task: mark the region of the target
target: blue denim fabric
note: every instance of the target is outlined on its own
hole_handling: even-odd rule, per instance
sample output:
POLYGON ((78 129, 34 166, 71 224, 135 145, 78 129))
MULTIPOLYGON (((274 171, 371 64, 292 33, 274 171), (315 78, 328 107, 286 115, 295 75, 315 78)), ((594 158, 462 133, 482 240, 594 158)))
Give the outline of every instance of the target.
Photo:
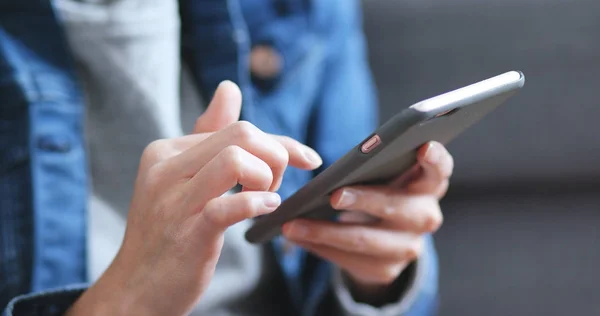
POLYGON ((0 6, 0 57, 2 61, 0 80, 2 86, 0 96, 0 132, 2 159, 0 181, 2 208, 2 250, 0 264, 0 280, 11 280, 6 283, 2 282, 1 301, 4 306, 9 297, 28 291, 37 291, 52 287, 85 281, 85 245, 87 192, 86 163, 83 140, 83 105, 72 70, 65 42, 50 6, 47 2, 1 1, 0 6), (10 228, 12 222, 18 226, 10 228))
POLYGON ((2 316, 24 315, 31 316, 43 315, 44 316, 57 316, 64 315, 65 311, 69 308, 86 289, 86 285, 74 284, 76 285, 68 285, 56 290, 42 291, 32 293, 20 296, 19 298, 10 302, 2 314, 2 316))
MULTIPOLYGON (((84 107, 63 34, 47 1, 34 0, 2 0, 0 4, 0 278, 0 307, 17 295, 54 288, 59 291, 21 297, 13 301, 11 307, 34 304, 40 308, 49 304, 48 310, 60 311, 77 297, 64 287, 85 282, 85 254, 87 190, 88 177, 82 130, 84 107)), ((229 79, 239 84, 244 94, 242 117, 267 132, 288 135, 312 146, 323 156, 325 168, 375 129, 377 118, 375 92, 368 68, 358 0, 311 0, 180 0, 182 24, 182 53, 205 97, 209 98, 222 80, 229 79), (275 47, 284 57, 284 69, 266 88, 250 76, 248 57, 253 45, 266 43, 275 47)), ((314 315, 328 287, 330 267, 323 261, 309 273, 303 270, 303 251, 283 252, 280 238, 272 243, 300 315, 314 315)), ((437 286, 437 261, 427 266, 433 276, 409 315, 429 315, 433 310, 437 286)), ((285 198, 291 195, 315 174, 288 167, 279 193, 285 198)), ((427 251, 435 256, 430 238, 427 251)))

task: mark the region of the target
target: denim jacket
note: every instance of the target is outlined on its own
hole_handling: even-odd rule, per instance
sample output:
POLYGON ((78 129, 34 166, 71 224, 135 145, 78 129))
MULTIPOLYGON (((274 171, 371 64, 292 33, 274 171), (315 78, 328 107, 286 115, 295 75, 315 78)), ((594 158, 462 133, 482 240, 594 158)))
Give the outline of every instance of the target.
MULTIPOLYGON (((20 310, 43 315, 60 314, 75 300, 81 289, 74 285, 86 283, 86 211, 88 195, 88 175, 83 125, 85 110, 82 94, 62 29, 57 20, 50 1, 38 0, 0 0, 0 308, 11 301, 4 315, 20 315, 20 310)), ((372 132, 376 126, 377 117, 375 93, 367 63, 365 42, 361 27, 359 2, 352 0, 254 0, 250 1, 228 0, 180 0, 182 26, 182 54, 203 94, 209 98, 220 82, 227 79, 237 82, 244 95, 242 117, 267 132, 287 135, 308 144, 320 153, 326 167, 372 132), (251 77, 248 63, 250 51, 255 44, 269 44, 283 56, 283 68, 276 78, 262 80, 251 77)), ((430 315, 435 309, 437 282, 437 262, 430 237, 426 248, 429 264, 425 265, 428 277, 409 310, 409 315, 430 315)), ((322 262, 309 279, 306 294, 300 299, 299 314, 308 315, 315 314, 316 306, 325 294, 330 271, 327 263, 322 262)), ((290 288, 299 287, 299 254, 284 254, 278 241, 272 244, 290 288)), ((311 172, 288 168, 279 192, 285 199, 314 176, 311 172)))

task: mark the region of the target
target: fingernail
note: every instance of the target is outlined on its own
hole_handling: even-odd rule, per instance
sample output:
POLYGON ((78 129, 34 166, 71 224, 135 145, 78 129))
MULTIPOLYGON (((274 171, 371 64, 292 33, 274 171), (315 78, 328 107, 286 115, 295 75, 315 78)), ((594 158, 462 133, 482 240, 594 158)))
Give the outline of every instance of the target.
POLYGON ((430 142, 426 150, 424 157, 425 161, 430 164, 437 164, 440 160, 442 155, 438 144, 434 142, 430 142))
POLYGON ((308 228, 305 224, 298 222, 294 222, 292 223, 288 223, 284 225, 284 231, 288 237, 293 238, 304 238, 308 233, 308 228))
POLYGON ((339 200, 337 204, 337 208, 344 209, 349 207, 356 203, 357 198, 357 194, 356 190, 347 188, 342 190, 342 192, 339 200))
POLYGON ((235 84, 230 80, 224 80, 220 82, 217 88, 217 89, 222 87, 226 85, 230 85, 235 84))
POLYGON ((279 195, 275 193, 268 193, 270 194, 265 194, 263 197, 263 203, 266 208, 272 209, 278 207, 281 203, 281 199, 279 195))
POLYGON ((320 166, 323 162, 319 154, 315 151, 309 148, 304 148, 303 152, 306 159, 312 163, 317 166, 320 166))

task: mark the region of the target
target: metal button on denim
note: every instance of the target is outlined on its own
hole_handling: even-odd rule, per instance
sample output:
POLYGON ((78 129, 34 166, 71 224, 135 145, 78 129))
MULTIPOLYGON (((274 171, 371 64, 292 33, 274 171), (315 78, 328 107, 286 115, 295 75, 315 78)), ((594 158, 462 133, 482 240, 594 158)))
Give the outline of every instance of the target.
POLYGON ((254 76, 263 79, 268 79, 276 77, 281 71, 283 62, 281 54, 277 50, 270 46, 262 45, 256 45, 252 50, 250 57, 250 68, 254 76))

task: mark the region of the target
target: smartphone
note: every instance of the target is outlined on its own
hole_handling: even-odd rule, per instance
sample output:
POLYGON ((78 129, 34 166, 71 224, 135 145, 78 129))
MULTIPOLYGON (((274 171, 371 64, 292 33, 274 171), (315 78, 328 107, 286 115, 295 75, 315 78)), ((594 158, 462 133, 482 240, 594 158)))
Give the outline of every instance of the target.
POLYGON ((341 212, 330 207, 330 197, 332 192, 341 187, 360 184, 381 184, 388 183, 398 177, 416 164, 416 155, 418 148, 430 141, 436 141, 445 144, 499 106, 523 87, 525 80, 523 73, 518 71, 511 71, 417 103, 403 110, 382 125, 369 136, 287 199, 272 213, 256 219, 251 227, 246 233, 245 238, 252 243, 260 243, 265 242, 281 234, 281 228, 284 223, 299 217, 323 220, 336 220, 341 212))

